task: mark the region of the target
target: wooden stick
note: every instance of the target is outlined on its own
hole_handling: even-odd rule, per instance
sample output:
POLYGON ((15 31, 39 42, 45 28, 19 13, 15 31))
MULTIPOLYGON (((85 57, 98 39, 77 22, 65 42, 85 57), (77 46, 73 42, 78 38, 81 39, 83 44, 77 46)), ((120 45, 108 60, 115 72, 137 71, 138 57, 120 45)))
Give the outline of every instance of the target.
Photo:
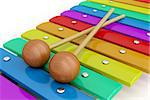
MULTIPOLYGON (((95 27, 90 27, 92 28, 89 28, 83 31, 69 37, 62 40, 58 42, 57 43, 51 44, 50 48, 52 49, 57 47, 61 45, 71 41, 82 36, 83 35, 85 35, 92 31, 94 28, 95 27)), ((124 13, 123 15, 121 15, 112 19, 111 19, 103 24, 102 27, 104 27, 119 20, 125 17, 124 13)))
POLYGON ((61 45, 65 43, 73 40, 81 36, 90 32, 94 27, 90 27, 92 28, 88 28, 88 29, 83 31, 71 36, 60 41, 51 45, 50 48, 52 49, 61 45))
POLYGON ((79 46, 75 51, 74 54, 75 55, 77 56, 80 52, 87 44, 93 37, 102 26, 109 17, 110 17, 114 10, 114 8, 111 8, 109 11, 102 19, 98 24, 97 27, 96 25, 94 29, 85 39, 79 46))
POLYGON ((113 23, 125 17, 125 14, 123 14, 121 15, 111 19, 103 24, 101 28, 113 23))

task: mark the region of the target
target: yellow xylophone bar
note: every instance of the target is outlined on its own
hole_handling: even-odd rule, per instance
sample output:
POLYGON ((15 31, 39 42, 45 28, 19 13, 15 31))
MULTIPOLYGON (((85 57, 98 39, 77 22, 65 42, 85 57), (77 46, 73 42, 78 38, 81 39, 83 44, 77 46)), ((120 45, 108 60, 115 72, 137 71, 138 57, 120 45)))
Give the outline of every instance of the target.
POLYGON ((127 4, 125 4, 117 2, 110 0, 86 0, 88 1, 97 2, 98 3, 107 5, 116 7, 124 9, 133 11, 145 14, 150 14, 150 10, 146 8, 139 7, 127 4))
POLYGON ((149 3, 141 2, 134 0, 111 0, 113 1, 122 2, 120 3, 125 3, 137 6, 145 8, 150 8, 150 4, 149 3))
MULTIPOLYGON (((150 73, 150 66, 149 64, 150 56, 145 55, 131 50, 114 44, 110 43, 100 39, 94 38, 93 38, 91 42, 87 45, 87 48, 97 52, 105 55, 112 58, 120 61, 135 67, 136 68, 137 68, 145 72, 150 73)), ((62 27, 62 26, 49 22, 47 22, 42 24, 38 26, 37 25, 37 30, 38 29, 51 34, 57 36, 61 38, 66 38, 73 35, 78 33, 79 32, 70 29, 70 30, 68 28, 64 27, 64 31, 61 32, 57 30, 57 28, 62 27), (68 30, 70 31, 68 32, 67 30, 68 30)), ((73 41, 75 44, 79 44, 83 41, 85 37, 82 37, 73 41)))
MULTIPOLYGON (((87 49, 83 49, 83 50, 79 55, 78 57, 81 63, 87 67, 110 78, 128 86, 132 86, 141 75, 142 74, 141 71, 131 67, 125 64, 124 64, 112 59, 87 49), (106 64, 104 61, 108 61, 110 62, 106 64)), ((44 41, 49 45, 57 42, 61 40, 60 38, 54 36, 38 30, 32 30, 27 32, 23 34, 22 33, 22 37, 29 40, 36 39, 40 39, 44 41), (45 40, 43 37, 44 37, 47 36, 50 38, 45 40)), ((70 51, 70 52, 74 51, 77 47, 78 46, 72 43, 67 43, 53 50, 56 52, 65 51, 70 51)), ((66 29, 65 29, 66 31, 64 32, 72 33, 72 30, 66 29)))

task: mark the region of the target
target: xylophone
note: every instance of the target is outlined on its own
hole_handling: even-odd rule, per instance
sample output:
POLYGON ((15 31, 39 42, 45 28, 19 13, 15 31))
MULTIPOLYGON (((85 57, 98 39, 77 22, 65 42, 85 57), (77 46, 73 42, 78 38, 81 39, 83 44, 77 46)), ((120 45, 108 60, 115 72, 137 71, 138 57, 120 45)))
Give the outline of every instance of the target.
MULTIPOLYGON (((110 100, 122 90, 123 85, 130 87, 133 86, 140 77, 143 72, 150 74, 150 49, 149 51, 150 34, 149 21, 150 23, 149 14, 149 0, 125 0, 127 1, 119 0, 89 0, 82 2, 78 5, 71 8, 71 9, 64 12, 59 16, 53 17, 47 22, 42 23, 37 26, 36 29, 29 30, 21 35, 21 38, 16 38, 11 40, 7 42, 3 45, 5 49, 0 48, 0 99, 5 100, 9 99, 20 100, 24 99, 33 100, 37 99, 60 100, 73 100, 91 100, 97 98, 101 100, 110 100), (68 84, 64 84, 56 82, 48 73, 48 63, 43 66, 43 68, 38 69, 29 67, 29 65, 24 62, 22 58, 22 51, 24 47, 29 40, 38 39, 43 41, 50 45, 70 36, 74 35, 89 28, 97 25, 111 7, 115 8, 114 12, 110 18, 113 18, 121 14, 125 14, 126 17, 117 22, 111 24, 99 30, 94 37, 88 44, 81 52, 78 56, 78 58, 81 64, 79 73, 75 80, 74 80, 68 84)), ((84 40, 87 35, 81 37, 71 41, 53 49, 51 53, 51 59, 57 52, 66 51, 73 52, 78 46, 84 40)))

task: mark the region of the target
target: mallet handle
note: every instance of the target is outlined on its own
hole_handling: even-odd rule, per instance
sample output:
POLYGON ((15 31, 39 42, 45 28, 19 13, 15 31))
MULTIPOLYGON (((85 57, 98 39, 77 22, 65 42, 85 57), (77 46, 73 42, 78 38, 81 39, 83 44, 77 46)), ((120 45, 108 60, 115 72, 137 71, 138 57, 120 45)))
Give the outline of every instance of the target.
POLYGON ((78 47, 75 51, 74 54, 77 56, 80 52, 88 43, 93 37, 102 26, 107 20, 111 15, 113 13, 114 9, 115 8, 111 8, 109 11, 102 19, 98 24, 96 27, 95 25, 95 27, 91 32, 90 34, 89 32, 89 34, 85 39, 78 47))
POLYGON ((55 43, 50 46, 51 49, 55 48, 63 44, 73 40, 81 36, 90 32, 94 27, 90 27, 92 28, 89 28, 83 31, 71 36, 60 41, 55 43))
MULTIPOLYGON (((94 28, 95 27, 90 27, 92 28, 89 28, 83 31, 71 36, 60 41, 53 44, 51 44, 50 48, 52 49, 57 47, 61 45, 71 41, 80 37, 87 34, 93 30, 94 28)), ((112 19, 111 19, 103 24, 102 27, 104 27, 119 20, 125 17, 124 13, 123 15, 121 15, 112 19)))

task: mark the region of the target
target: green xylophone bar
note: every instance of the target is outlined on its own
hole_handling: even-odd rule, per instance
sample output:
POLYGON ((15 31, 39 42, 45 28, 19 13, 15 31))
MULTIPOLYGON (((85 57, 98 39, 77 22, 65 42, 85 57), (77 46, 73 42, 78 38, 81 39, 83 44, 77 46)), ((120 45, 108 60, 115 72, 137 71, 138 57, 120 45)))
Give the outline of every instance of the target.
MULTIPOLYGON (((83 49, 83 50, 78 57, 81 63, 87 67, 110 78, 128 86, 132 86, 141 75, 141 71, 131 67, 125 64, 124 64, 112 59, 87 49, 83 49), (111 63, 105 65, 105 64, 102 63, 106 60, 107 60, 111 63)), ((22 33, 22 37, 29 40, 35 39, 39 39, 43 40, 49 45, 57 42, 62 39, 59 38, 54 36, 38 30, 32 30, 27 32, 23 34, 22 33), (44 36, 48 36, 50 39, 45 40, 46 39, 43 39, 44 36)), ((67 44, 61 46, 53 50, 57 52, 64 51, 70 51, 70 52, 74 51, 77 47, 77 45, 71 43, 67 43, 67 44)), ((72 31, 68 29, 68 31, 66 32, 72 31)))
MULTIPOLYGON (((149 22, 150 22, 150 16, 148 15, 136 12, 130 11, 123 9, 115 7, 114 6, 115 10, 114 13, 117 14, 124 14, 128 17, 133 18, 144 21, 149 22)), ((103 5, 103 4, 91 2, 90 1, 87 1, 80 3, 80 5, 93 8, 94 9, 96 9, 104 11, 110 11, 108 10, 112 7, 107 5, 106 7, 101 6, 103 5)))
POLYGON ((110 0, 87 0, 89 1, 98 3, 103 4, 109 5, 115 7, 121 8, 127 10, 135 12, 137 12, 149 15, 150 14, 150 10, 148 8, 144 8, 136 6, 125 4, 117 2, 110 0))
MULTIPOLYGON (((121 90, 122 86, 122 85, 114 81, 99 74, 93 71, 88 69, 81 65, 80 68, 80 73, 75 80, 70 83, 75 86, 80 89, 81 89, 90 94, 94 95, 94 96, 99 98, 102 99, 109 100, 114 96, 121 90), (88 73, 89 76, 86 78, 85 78, 81 75, 85 72, 88 73)), ((16 38, 16 39, 11 40, 4 44, 4 47, 16 54, 20 56, 21 58, 22 54, 22 50, 24 46, 27 42, 26 40, 20 38, 16 38)), ((44 67, 43 69, 46 71, 48 71, 48 62, 44 67)), ((31 31, 30 30, 31 34, 33 32, 37 32, 37 35, 40 32, 40 33, 44 33, 40 31, 31 31)), ((52 37, 52 38, 53 41, 60 40, 54 37, 52 37)), ((54 52, 52 52, 51 55, 52 58, 54 56, 54 52)))

